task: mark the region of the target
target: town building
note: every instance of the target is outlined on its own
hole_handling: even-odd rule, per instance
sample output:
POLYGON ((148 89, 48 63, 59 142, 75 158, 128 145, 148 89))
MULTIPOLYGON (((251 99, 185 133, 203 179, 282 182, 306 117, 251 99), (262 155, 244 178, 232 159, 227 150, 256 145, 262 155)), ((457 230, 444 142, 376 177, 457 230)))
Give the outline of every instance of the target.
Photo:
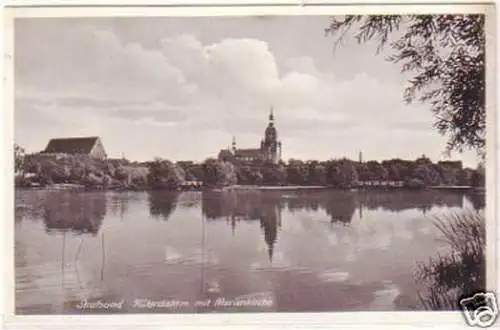
POLYGON ((245 163, 245 162, 266 161, 276 164, 281 160, 282 145, 278 138, 278 133, 276 128, 274 125, 274 117, 273 108, 271 108, 269 115, 269 120, 268 125, 265 130, 263 139, 261 140, 259 148, 236 148, 236 140, 234 136, 233 139, 231 148, 221 150, 218 157, 223 160, 229 161, 234 160, 245 163))
POLYGON ((47 145, 44 151, 41 152, 41 154, 46 155, 54 155, 57 157, 68 155, 83 155, 88 156, 92 158, 99 159, 106 159, 107 157, 104 147, 99 137, 76 137, 74 138, 55 138, 50 140, 47 145))
POLYGON ((453 161, 449 160, 451 161, 439 161, 438 164, 439 166, 453 168, 451 169, 462 170, 463 168, 463 166, 462 161, 453 161))

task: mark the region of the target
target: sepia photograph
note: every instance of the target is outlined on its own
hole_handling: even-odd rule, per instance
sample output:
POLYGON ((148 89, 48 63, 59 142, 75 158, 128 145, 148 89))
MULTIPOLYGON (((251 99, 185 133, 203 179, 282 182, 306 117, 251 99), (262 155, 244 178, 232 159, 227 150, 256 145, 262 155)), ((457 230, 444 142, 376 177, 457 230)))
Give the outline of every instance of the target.
POLYGON ((488 94, 486 65, 493 65, 491 54, 493 35, 487 29, 493 18, 485 8, 473 13, 344 14, 282 15, 268 13, 244 15, 14 17, 12 31, 13 202, 13 307, 15 315, 186 314, 455 311, 463 324, 491 326, 499 313, 495 295, 495 256, 487 253, 490 226, 488 168, 494 165, 488 142, 494 107, 488 94))

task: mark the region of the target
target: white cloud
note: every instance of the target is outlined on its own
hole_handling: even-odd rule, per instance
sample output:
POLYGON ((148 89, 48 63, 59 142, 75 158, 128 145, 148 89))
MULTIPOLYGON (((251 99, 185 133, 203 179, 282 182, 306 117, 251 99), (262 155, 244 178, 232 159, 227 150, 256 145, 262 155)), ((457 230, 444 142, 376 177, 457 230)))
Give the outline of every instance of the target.
MULTIPOLYGON (((31 29, 25 28, 16 33, 16 139, 35 148, 36 130, 40 131, 40 138, 47 139, 50 134, 66 134, 70 132, 108 136, 108 149, 118 150, 126 147, 119 142, 129 139, 131 127, 142 137, 143 145, 127 152, 131 156, 151 158, 157 155, 173 158, 192 157, 199 160, 214 155, 218 149, 226 146, 231 136, 241 134, 239 141, 248 146, 257 145, 259 140, 249 140, 261 135, 265 127, 269 106, 275 105, 278 129, 284 144, 284 157, 325 158, 356 154, 358 150, 364 150, 368 157, 380 158, 403 155, 418 155, 431 146, 436 150, 442 150, 445 142, 432 129, 432 117, 427 108, 420 106, 405 106, 402 102, 402 87, 398 81, 388 82, 361 72, 350 79, 338 79, 333 72, 318 69, 313 54, 279 60, 268 42, 255 38, 229 37, 203 44, 195 35, 185 34, 169 36, 159 41, 156 48, 147 48, 136 42, 127 44, 111 31, 80 25, 66 25, 64 30, 50 20, 31 29), (39 125, 53 125, 58 122, 59 130, 46 130, 39 125), (33 120, 38 117, 48 124, 36 125, 33 120), (392 136, 395 132, 399 135, 396 142, 392 136), (169 142, 157 143, 158 138, 169 142)), ((355 71, 357 63, 345 63, 355 71)))
POLYGON ((322 72, 318 70, 314 61, 311 57, 301 56, 303 57, 290 58, 286 60, 284 66, 288 72, 294 72, 307 74, 316 77, 322 77, 323 79, 328 78, 333 78, 329 77, 328 73, 322 72))
MULTIPOLYGON (((46 29, 40 37, 39 44, 35 46, 22 42, 16 48, 16 61, 19 56, 16 66, 16 78, 20 88, 28 91, 58 93, 62 96, 68 94, 77 95, 97 99, 129 101, 147 100, 151 98, 157 98, 165 89, 176 88, 183 84, 184 78, 181 71, 170 65, 167 58, 159 50, 146 50, 138 44, 132 44, 122 45, 116 35, 109 31, 96 30, 88 26, 76 26, 71 29, 46 29)), ((22 34, 18 40, 24 40, 22 34)))

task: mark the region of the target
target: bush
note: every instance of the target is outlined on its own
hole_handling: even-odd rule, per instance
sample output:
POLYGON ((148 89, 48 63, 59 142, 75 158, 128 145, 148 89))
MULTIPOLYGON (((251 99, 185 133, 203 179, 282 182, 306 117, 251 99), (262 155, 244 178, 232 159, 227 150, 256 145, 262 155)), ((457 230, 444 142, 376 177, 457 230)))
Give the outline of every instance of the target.
POLYGON ((130 170, 131 182, 133 186, 138 187, 146 187, 148 183, 148 169, 143 167, 131 167, 130 170))
POLYGON ((226 186, 235 185, 237 182, 237 177, 235 169, 235 166, 231 163, 230 162, 218 161, 216 165, 216 169, 217 185, 222 186, 226 186))
POLYGON ((120 166, 115 169, 114 178, 122 182, 128 182, 129 177, 129 173, 125 167, 121 166, 120 166))
POLYGON ((83 183, 86 187, 91 188, 103 187, 104 185, 104 177, 101 177, 93 173, 88 173, 90 174, 86 175, 83 181, 83 183))
POLYGON ((22 176, 23 175, 16 175, 14 178, 15 187, 25 187, 30 186, 30 181, 22 176))
POLYGON ((80 164, 75 164, 70 170, 70 176, 69 178, 70 182, 74 183, 78 183, 82 180, 85 175, 85 168, 84 166, 80 164))
POLYGON ((181 167, 176 165, 169 161, 165 160, 157 160, 149 165, 149 173, 146 175, 149 186, 156 189, 176 189, 185 179, 185 171, 181 167))
POLYGON ((429 310, 454 310, 458 308, 458 300, 467 296, 471 296, 479 291, 484 291, 486 283, 485 228, 485 219, 483 213, 472 211, 466 211, 462 213, 453 213, 435 221, 436 226, 450 246, 453 251, 448 255, 434 257, 427 263, 418 265, 416 273, 416 280, 419 286, 425 288, 418 292, 419 297, 424 307, 429 310))
POLYGON ((409 188, 416 189, 424 188, 426 186, 424 182, 421 179, 413 178, 411 179, 410 179, 405 182, 405 186, 409 188))

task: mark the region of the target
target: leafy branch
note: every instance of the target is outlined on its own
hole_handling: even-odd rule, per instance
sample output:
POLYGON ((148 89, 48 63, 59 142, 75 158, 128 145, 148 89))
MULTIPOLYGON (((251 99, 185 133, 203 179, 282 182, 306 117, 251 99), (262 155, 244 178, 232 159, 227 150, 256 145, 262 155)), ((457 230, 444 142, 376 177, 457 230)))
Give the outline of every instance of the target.
POLYGON ((376 55, 388 45, 391 53, 385 59, 400 66, 402 73, 410 76, 403 93, 405 103, 420 102, 429 104, 435 119, 434 126, 440 134, 449 136, 446 152, 454 150, 475 149, 480 155, 484 155, 485 139, 485 48, 484 15, 409 15, 403 16, 385 15, 332 17, 325 34, 335 36, 334 51, 343 43, 349 31, 356 30, 351 36, 360 44, 373 40, 377 42, 376 55))

